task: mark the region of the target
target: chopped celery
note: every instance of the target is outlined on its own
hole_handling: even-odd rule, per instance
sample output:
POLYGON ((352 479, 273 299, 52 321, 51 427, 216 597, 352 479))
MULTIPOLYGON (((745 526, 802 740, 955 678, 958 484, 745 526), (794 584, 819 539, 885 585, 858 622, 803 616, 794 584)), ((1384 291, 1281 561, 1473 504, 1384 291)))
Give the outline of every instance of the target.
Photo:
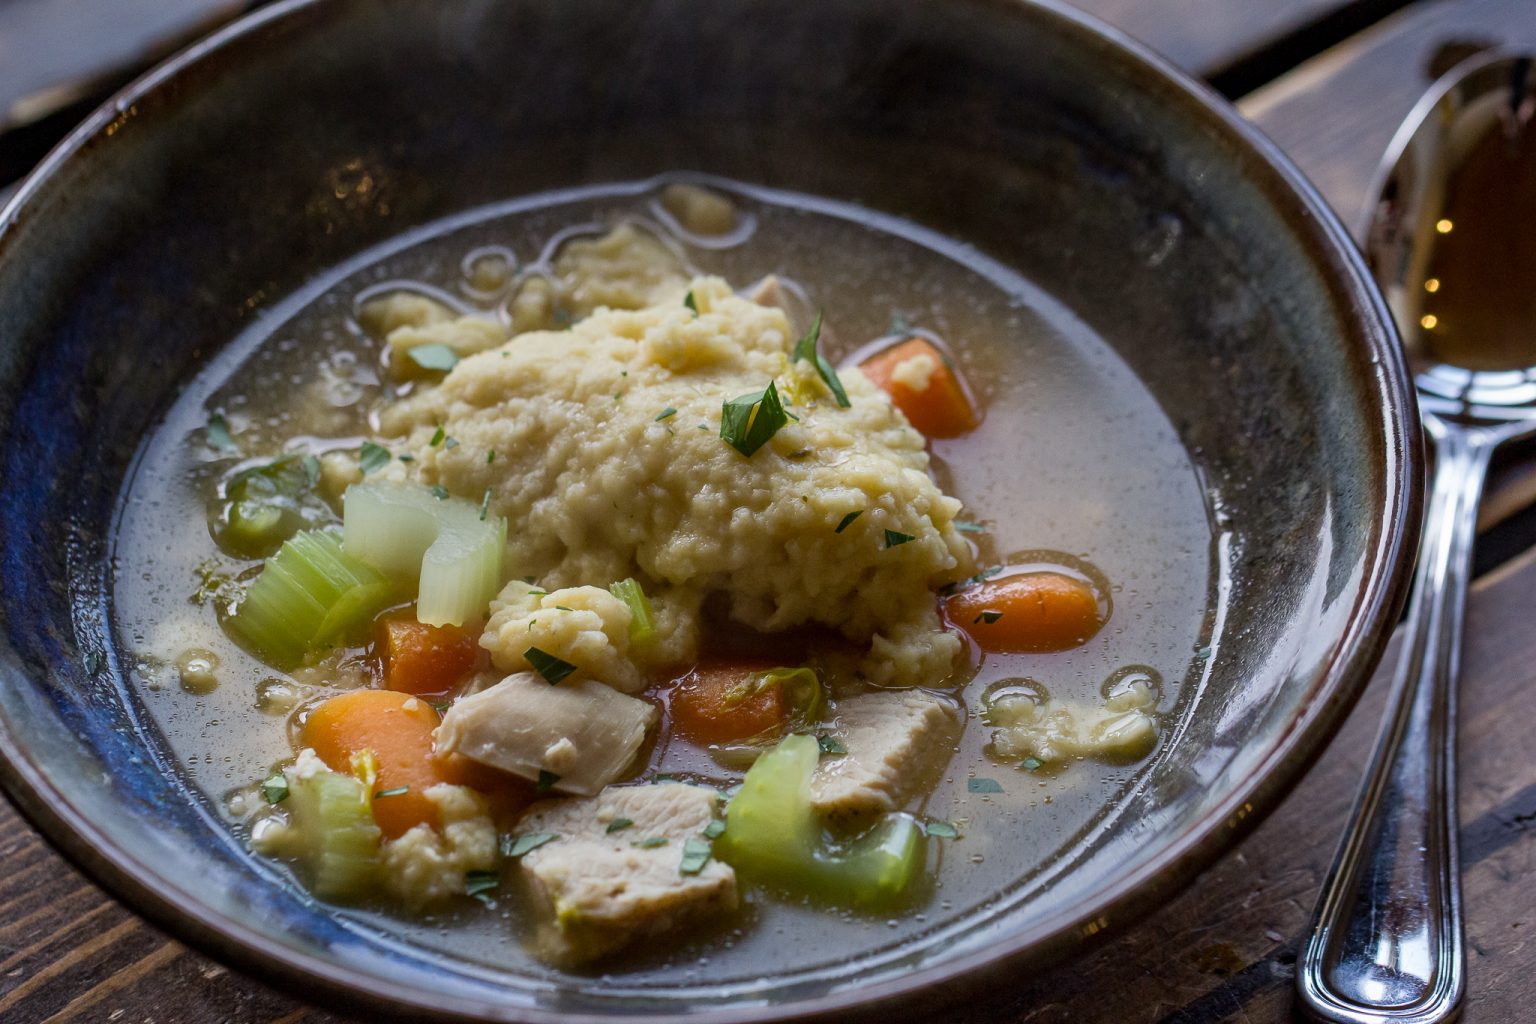
POLYGON ((613 584, 607 589, 627 606, 631 613, 629 636, 631 643, 642 644, 650 641, 655 636, 655 623, 650 603, 641 585, 631 577, 613 584))
POLYGON ((814 736, 790 735, 756 762, 728 807, 726 829, 716 842, 716 855, 749 876, 827 901, 869 909, 887 908, 900 901, 920 873, 927 849, 920 828, 909 814, 892 814, 855 842, 840 846, 827 841, 811 806, 810 782, 821 752, 814 736))
POLYGON ((370 619, 400 597, 398 587, 384 575, 344 553, 338 535, 322 531, 303 531, 291 538, 269 559, 233 614, 225 621, 229 629, 252 648, 280 665, 295 665, 311 647, 332 642, 370 619))
POLYGON ((335 521, 335 515, 315 491, 319 466, 313 456, 289 455, 265 465, 243 469, 231 476, 223 487, 223 500, 213 527, 216 541, 231 553, 247 557, 269 556, 283 542, 301 529, 318 527, 335 521))
POLYGON ((390 573, 420 578, 416 618, 427 625, 460 625, 483 612, 501 584, 501 567, 506 535, 506 521, 497 515, 482 519, 480 507, 463 499, 441 498, 418 486, 377 481, 352 485, 344 496, 345 548, 348 554, 390 573))
POLYGON ((367 897, 377 879, 381 834, 373 817, 367 789, 356 778, 323 769, 303 778, 289 772, 289 797, 285 802, 297 840, 297 853, 315 895, 326 900, 349 902, 367 897))

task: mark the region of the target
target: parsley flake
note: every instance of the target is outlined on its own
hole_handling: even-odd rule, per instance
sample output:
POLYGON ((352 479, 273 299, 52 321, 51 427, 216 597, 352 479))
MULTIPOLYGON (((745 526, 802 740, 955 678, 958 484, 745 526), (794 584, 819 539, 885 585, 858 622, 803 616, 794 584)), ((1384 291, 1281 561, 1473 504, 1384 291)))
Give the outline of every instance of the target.
POLYGON ((531 645, 524 653, 524 657, 540 676, 544 678, 549 685, 556 685, 576 670, 575 665, 531 645))
POLYGON ((519 859, 529 852, 559 838, 558 834, 548 833, 527 833, 515 836, 506 836, 502 838, 500 846, 503 857, 510 859, 519 859))
POLYGON ((631 846, 636 848, 645 849, 657 848, 668 843, 668 838, 660 836, 653 836, 641 840, 632 842, 631 846))
POLYGON ((1003 613, 995 611, 983 611, 973 619, 973 623, 980 623, 991 624, 996 622, 1003 617, 1003 613))
POLYGON ((267 803, 275 805, 287 799, 290 794, 289 782, 283 772, 276 772, 261 783, 260 790, 267 803))
POLYGON ((541 769, 535 784, 535 789, 536 793, 541 794, 549 792, 559 781, 561 777, 558 774, 541 769))
POLYGON ((500 877, 498 872, 485 870, 472 870, 465 873, 464 879, 466 895, 482 899, 499 888, 500 884, 500 877))
POLYGON ((392 456, 388 449, 371 441, 364 441, 360 450, 359 467, 365 476, 386 466, 392 461, 392 456))
POLYGON ((103 662, 103 656, 98 652, 92 651, 86 653, 83 657, 83 666, 88 676, 95 676, 101 669, 103 662))
POLYGON ((721 835, 725 831, 726 825, 725 821, 719 819, 715 819, 710 821, 702 831, 703 836, 707 839, 714 839, 721 835))
POLYGON ((493 464, 497 455, 496 451, 493 449, 487 452, 486 461, 487 464, 493 464))
POLYGON ((766 443, 789 421, 774 382, 770 382, 763 391, 746 394, 723 403, 720 437, 748 459, 766 443))
POLYGON ((1031 772, 1036 771, 1045 765, 1041 759, 1031 755, 1024 758, 1020 763, 1019 767, 1031 772))
POLYGON ((863 510, 858 510, 847 513, 839 522, 834 531, 835 533, 840 534, 850 525, 862 515, 863 510))
POLYGON ((484 492, 479 510, 479 520, 483 522, 487 519, 488 512, 492 494, 492 488, 487 487, 484 492))
POLYGON ((975 534, 983 534, 987 532, 987 528, 981 524, 967 521, 956 520, 953 524, 956 530, 962 533, 975 534))
POLYGON ((684 306, 691 311, 696 319, 699 315, 699 311, 693 291, 690 289, 686 294, 683 301, 684 306))
POLYGON ((663 409, 654 419, 656 423, 667 419, 679 412, 676 408, 669 406, 663 409))
POLYGON ((440 424, 436 429, 432 437, 429 442, 429 447, 435 447, 441 444, 447 436, 444 428, 440 424))
POLYGON ((632 819, 621 817, 615 819, 608 824, 606 828, 606 833, 611 834, 633 826, 634 823, 632 819))
POLYGON ((409 453, 403 453, 398 456, 399 461, 406 463, 415 462, 415 456, 409 453))
POLYGON ((432 486, 431 491, 432 495, 438 500, 447 500, 450 496, 448 490, 439 484, 432 486))
POLYGON ((819 310, 811 328, 799 341, 793 349, 792 361, 806 360, 810 361, 821 378, 833 395, 839 407, 848 408, 851 404, 846 392, 835 370, 817 348, 823 321, 823 312, 819 310))
POLYGON ((956 826, 946 821, 932 820, 923 823, 923 829, 926 835, 943 839, 959 839, 959 832, 956 826))
POLYGON ((837 737, 827 734, 819 734, 816 739, 822 756, 841 756, 847 754, 847 748, 837 737))
POLYGON ((456 448, 459 446, 459 442, 456 438, 450 437, 445 438, 444 446, 445 450, 451 450, 456 448))
POLYGON ((312 489, 317 486, 321 473, 321 463, 315 455, 305 455, 301 461, 301 465, 305 474, 307 486, 312 489))
POLYGON ((690 837, 684 843, 683 854, 679 867, 679 872, 684 875, 694 875, 699 873, 711 858, 711 846, 709 842, 702 839, 690 837))
POLYGON ((376 792, 373 795, 375 799, 393 797, 403 795, 410 791, 409 784, 400 786, 376 792))
POLYGON ((417 366, 430 371, 449 371, 461 360, 458 353, 448 345, 440 343, 413 346, 406 354, 417 366))
POLYGON ((967 791, 973 793, 1004 793, 1003 787, 997 780, 990 778, 974 777, 967 780, 967 791))
POLYGON ((205 431, 206 443, 217 452, 232 453, 238 451, 238 447, 233 439, 226 419, 222 413, 214 413, 209 419, 205 431))
POLYGON ((885 549, 893 548, 909 542, 915 540, 914 535, 909 535, 888 529, 884 529, 885 549))

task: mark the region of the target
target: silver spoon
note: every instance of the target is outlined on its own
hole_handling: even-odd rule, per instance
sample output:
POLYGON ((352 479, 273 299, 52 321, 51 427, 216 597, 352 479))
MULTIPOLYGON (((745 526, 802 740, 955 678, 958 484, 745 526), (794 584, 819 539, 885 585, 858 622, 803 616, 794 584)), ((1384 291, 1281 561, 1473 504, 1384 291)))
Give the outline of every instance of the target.
POLYGON ((1433 86, 1399 130, 1378 173, 1365 253, 1414 362, 1422 422, 1434 449, 1434 465, 1403 649, 1382 731, 1352 818, 1319 902, 1311 936, 1297 963, 1298 998, 1313 1017, 1344 1024, 1425 1024, 1453 1019, 1461 1007, 1465 975, 1455 799, 1455 689, 1477 508, 1492 452, 1505 442, 1536 434, 1536 129, 1531 59, 1492 55, 1462 63, 1433 86))

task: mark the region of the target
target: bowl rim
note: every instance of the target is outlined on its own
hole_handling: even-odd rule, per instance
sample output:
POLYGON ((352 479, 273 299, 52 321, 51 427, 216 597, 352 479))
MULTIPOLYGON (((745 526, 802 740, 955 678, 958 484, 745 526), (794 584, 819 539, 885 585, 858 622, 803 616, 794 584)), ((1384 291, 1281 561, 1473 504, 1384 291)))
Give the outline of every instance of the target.
MULTIPOLYGON (((936 992, 946 982, 961 990, 979 990, 1025 959, 1058 959, 1063 950, 1098 940, 1176 894, 1257 825, 1294 786, 1347 717, 1380 659, 1408 593, 1422 510, 1423 446, 1412 383, 1393 320, 1354 243, 1335 212, 1281 150, 1219 94, 1137 40, 1060 0, 957 0, 979 7, 1030 9, 1110 58, 1136 64, 1190 113, 1252 156, 1262 193, 1293 225, 1333 294, 1335 307, 1371 356, 1372 375, 1361 386, 1379 400, 1379 440, 1386 454, 1385 504, 1376 521, 1380 533, 1369 552, 1369 569, 1337 646, 1311 684, 1300 711, 1270 745, 1246 779, 1184 829, 1157 857, 1126 872, 1098 890, 1095 901, 1007 935, 986 949, 875 982, 790 1003, 710 1008, 695 1016, 712 1024, 863 1019, 954 1001, 961 991, 936 992)), ((316 959, 270 940, 263 932, 212 910, 124 850, 65 797, 0 716, 0 790, 57 851, 121 903, 190 946, 266 983, 338 1009, 433 1021, 515 1021, 536 1024, 612 1024, 614 1015, 493 1004, 410 987, 349 967, 316 959)), ((0 209, 0 259, 24 207, 45 189, 51 177, 141 98, 169 84, 194 65, 218 60, 227 44, 319 8, 339 7, 348 0, 278 0, 222 27, 156 66, 105 101, 49 152, 0 209)))

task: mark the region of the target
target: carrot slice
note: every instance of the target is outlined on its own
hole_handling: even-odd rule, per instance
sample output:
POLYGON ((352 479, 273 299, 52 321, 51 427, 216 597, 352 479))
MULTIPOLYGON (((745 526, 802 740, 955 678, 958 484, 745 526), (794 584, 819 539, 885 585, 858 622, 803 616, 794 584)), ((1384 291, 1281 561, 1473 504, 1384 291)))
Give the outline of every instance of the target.
POLYGON ((1046 652, 1067 650, 1089 641, 1102 627, 1104 620, 1097 594, 1089 583, 1061 572, 1035 571, 990 579, 945 599, 945 615, 954 626, 968 634, 983 650, 995 652, 1046 652))
POLYGON ((387 689, 422 696, 440 696, 447 693, 458 681, 475 667, 479 648, 474 634, 460 626, 430 626, 407 617, 391 616, 379 620, 375 646, 383 666, 384 685, 387 689))
POLYGON ((789 716, 789 702, 780 685, 755 685, 761 674, 774 668, 769 664, 720 663, 699 666, 675 684, 670 694, 669 707, 674 728, 686 738, 700 745, 728 743, 755 737, 781 728, 789 716))
POLYGON ((418 823, 437 827, 440 823, 436 805, 425 796, 428 789, 442 782, 464 784, 463 774, 457 766, 434 755, 433 734, 441 719, 435 709, 425 701, 408 694, 384 690, 359 689, 330 698, 312 710, 303 724, 302 739, 333 771, 350 773, 352 757, 366 750, 372 751, 378 767, 373 810, 375 820, 386 837, 397 838, 418 823))
POLYGON ((979 418, 975 405, 957 372, 940 350, 926 338, 914 337, 888 348, 861 364, 860 369, 870 380, 889 394, 893 403, 901 410, 913 427, 929 438, 950 438, 966 433, 978 426, 979 418))

